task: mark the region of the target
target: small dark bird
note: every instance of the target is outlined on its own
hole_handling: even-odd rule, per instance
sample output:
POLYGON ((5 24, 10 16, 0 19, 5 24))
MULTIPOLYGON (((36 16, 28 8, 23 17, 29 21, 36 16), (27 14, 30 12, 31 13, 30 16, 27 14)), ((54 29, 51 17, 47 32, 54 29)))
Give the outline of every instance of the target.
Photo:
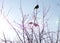
POLYGON ((39 7, 39 5, 37 4, 34 9, 38 9, 39 7))

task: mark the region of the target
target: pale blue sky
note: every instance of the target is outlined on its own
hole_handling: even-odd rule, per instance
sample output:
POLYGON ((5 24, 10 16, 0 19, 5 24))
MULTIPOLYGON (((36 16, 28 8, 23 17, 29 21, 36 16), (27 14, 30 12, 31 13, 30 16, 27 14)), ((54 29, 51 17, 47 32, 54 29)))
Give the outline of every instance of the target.
MULTIPOLYGON (((60 6, 59 5, 57 5, 57 3, 60 3, 60 0, 38 0, 37 2, 38 2, 39 5, 39 10, 40 12, 38 16, 42 17, 40 15, 42 15, 43 8, 42 7, 43 7, 43 4, 44 4, 44 6, 48 8, 50 6, 50 9, 47 15, 47 18, 49 18, 49 16, 51 16, 50 18, 49 23, 50 24, 50 28, 51 28, 51 24, 53 27, 52 28, 56 27, 57 25, 56 25, 56 21, 58 20, 58 18, 60 16, 60 6), (44 3, 42 4, 42 3, 44 3), (51 15, 52 15, 52 16, 51 15), (50 23, 51 22, 51 23, 50 23)), ((20 8, 20 0, 4 0, 4 12, 5 12, 5 16, 7 13, 10 10, 9 14, 8 14, 8 17, 12 18, 12 20, 19 21, 21 19, 21 14, 19 8, 20 8)), ((37 3, 36 3, 36 0, 21 0, 22 7, 24 14, 32 14, 34 7, 37 3)), ((0 0, 0 9, 2 4, 2 0, 0 0)))

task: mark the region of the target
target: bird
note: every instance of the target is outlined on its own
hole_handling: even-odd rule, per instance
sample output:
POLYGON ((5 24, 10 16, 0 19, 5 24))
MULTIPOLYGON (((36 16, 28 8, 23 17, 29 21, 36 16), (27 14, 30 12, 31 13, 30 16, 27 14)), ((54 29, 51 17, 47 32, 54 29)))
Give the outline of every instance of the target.
POLYGON ((39 7, 38 3, 34 8, 34 9, 38 9, 39 7))

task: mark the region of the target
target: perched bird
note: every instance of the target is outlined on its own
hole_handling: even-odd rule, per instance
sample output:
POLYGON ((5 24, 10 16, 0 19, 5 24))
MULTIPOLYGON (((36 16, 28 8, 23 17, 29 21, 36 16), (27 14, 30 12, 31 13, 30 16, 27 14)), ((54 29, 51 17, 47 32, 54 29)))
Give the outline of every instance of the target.
POLYGON ((38 3, 34 8, 34 9, 38 9, 39 7, 38 3))

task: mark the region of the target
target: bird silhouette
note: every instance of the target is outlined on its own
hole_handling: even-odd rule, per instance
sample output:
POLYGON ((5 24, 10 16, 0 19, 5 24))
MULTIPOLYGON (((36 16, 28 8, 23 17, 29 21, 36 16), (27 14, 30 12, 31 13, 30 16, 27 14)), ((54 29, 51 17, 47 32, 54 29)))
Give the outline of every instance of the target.
POLYGON ((38 9, 39 7, 38 3, 34 8, 34 9, 38 9))

